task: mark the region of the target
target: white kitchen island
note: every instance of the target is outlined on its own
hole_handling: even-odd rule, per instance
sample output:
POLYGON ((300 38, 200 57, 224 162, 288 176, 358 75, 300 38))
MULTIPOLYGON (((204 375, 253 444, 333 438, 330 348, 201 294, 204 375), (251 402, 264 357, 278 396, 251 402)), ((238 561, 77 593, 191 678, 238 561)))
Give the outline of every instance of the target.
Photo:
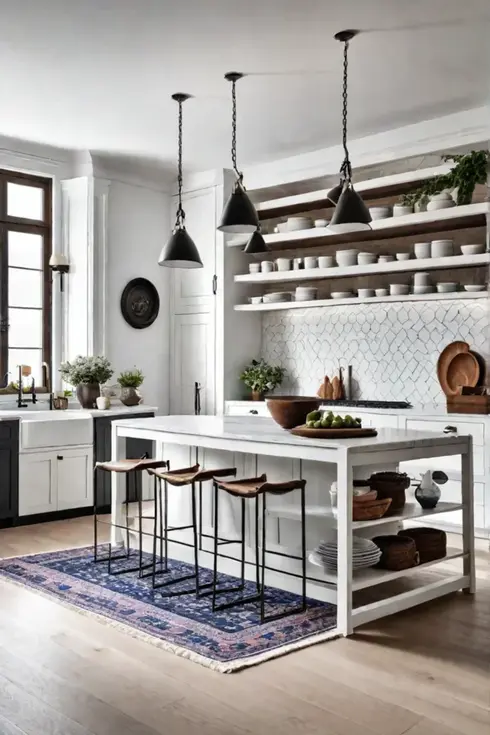
MULTIPOLYGON (((156 457, 169 460, 172 470, 200 462, 202 468, 236 466, 238 477, 266 473, 271 482, 302 477, 306 479, 307 548, 311 551, 322 537, 336 532, 338 540, 338 573, 334 575, 309 564, 307 592, 310 597, 330 601, 337 605, 338 632, 347 636, 359 625, 458 590, 473 593, 475 587, 474 554, 472 441, 470 436, 442 436, 427 432, 382 428, 376 437, 360 439, 305 439, 291 435, 268 418, 197 416, 162 416, 154 418, 114 421, 112 428, 112 460, 125 458, 125 444, 128 437, 155 441, 156 457), (374 521, 352 522, 352 480, 382 469, 395 469, 402 461, 455 455, 461 456, 461 503, 439 503, 433 511, 426 511, 409 502, 400 514, 374 521), (423 518, 426 525, 430 525, 430 515, 461 510, 463 518, 463 548, 448 551, 446 559, 397 572, 373 568, 352 572, 352 533, 369 537, 396 532, 404 521, 423 518), (437 576, 409 589, 359 605, 353 604, 353 593, 406 577, 424 576, 425 568, 440 566, 437 576), (336 519, 331 512, 328 499, 330 483, 336 479, 338 486, 338 509, 336 519), (460 560, 460 571, 446 569, 448 560, 460 560)), ((267 543, 267 548, 297 554, 299 534, 299 507, 289 495, 273 501, 282 504, 281 514, 271 504, 266 518, 268 539, 274 537, 274 543, 267 543)), ((299 573, 299 562, 274 556, 275 571, 267 573, 266 583, 299 592, 300 578, 281 574, 281 570, 299 573)), ((190 500, 187 489, 169 488, 169 525, 180 525, 190 519, 190 500)), ((235 498, 226 496, 220 504, 220 536, 235 537, 238 530, 238 506, 234 504, 235 498)), ((213 533, 211 491, 203 486, 199 511, 204 532, 213 533)), ((121 475, 113 474, 112 520, 119 524, 122 519, 123 483, 121 475)), ((191 560, 190 548, 170 543, 170 554, 175 558, 191 560)), ((203 539, 199 564, 212 567, 211 546, 203 539)), ((231 574, 237 574, 236 562, 227 556, 220 560, 220 569, 231 574)), ((254 555, 248 543, 247 554, 247 576, 254 577, 254 555)), ((112 541, 122 543, 122 535, 119 529, 113 528, 112 541)), ((254 521, 251 512, 247 515, 249 534, 254 521)))

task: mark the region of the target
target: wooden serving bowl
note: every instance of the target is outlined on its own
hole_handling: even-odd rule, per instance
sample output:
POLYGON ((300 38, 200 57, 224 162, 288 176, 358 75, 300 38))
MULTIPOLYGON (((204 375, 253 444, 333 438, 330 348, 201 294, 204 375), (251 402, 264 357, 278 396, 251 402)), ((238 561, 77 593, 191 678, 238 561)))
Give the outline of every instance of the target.
POLYGON ((286 396, 266 397, 266 403, 272 417, 283 429, 291 429, 305 423, 306 417, 310 412, 318 409, 323 400, 318 397, 286 396))

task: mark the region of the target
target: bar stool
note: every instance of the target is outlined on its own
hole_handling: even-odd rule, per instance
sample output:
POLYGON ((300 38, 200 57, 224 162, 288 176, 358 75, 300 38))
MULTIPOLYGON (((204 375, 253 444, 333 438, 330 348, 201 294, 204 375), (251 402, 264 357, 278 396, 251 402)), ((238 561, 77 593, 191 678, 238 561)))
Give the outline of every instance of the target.
POLYGON ((260 601, 260 618, 261 624, 279 619, 306 610, 306 545, 305 522, 305 491, 306 481, 302 479, 279 483, 268 483, 266 473, 259 477, 247 478, 229 482, 214 482, 214 537, 212 603, 213 612, 219 611, 247 603, 260 601), (301 497, 301 539, 302 557, 266 550, 266 497, 268 493, 272 495, 283 495, 300 489, 301 497), (302 605, 267 616, 265 614, 265 569, 299 577, 296 573, 277 569, 267 566, 265 560, 266 553, 302 561, 302 605), (226 592, 242 591, 245 586, 245 548, 244 529, 245 501, 255 499, 255 522, 256 594, 220 604, 216 604, 216 595, 226 592), (242 539, 237 541, 219 541, 219 514, 218 510, 219 490, 241 499, 242 513, 242 539), (221 544, 242 543, 241 566, 241 583, 238 587, 217 589, 217 569, 218 551, 221 544), (259 563, 259 496, 262 496, 262 546, 261 563, 259 563))
MULTIPOLYGON (((140 577, 144 576, 143 571, 153 566, 152 562, 144 565, 143 562, 142 495, 141 491, 137 493, 138 517, 139 564, 133 567, 120 569, 114 571, 111 567, 112 562, 123 559, 129 559, 131 554, 130 543, 129 509, 130 477, 135 473, 147 470, 161 468, 168 469, 169 465, 168 461, 152 459, 145 456, 138 459, 122 459, 113 461, 97 462, 94 467, 94 563, 108 562, 108 573, 116 575, 138 571, 140 577), (126 554, 112 556, 112 540, 109 541, 109 556, 98 558, 98 510, 96 494, 96 480, 97 470, 125 474, 125 524, 118 524, 111 521, 111 528, 119 528, 126 532, 126 554)), ((138 483, 134 483, 137 488, 138 483)), ((143 487, 140 482, 139 487, 143 487)))
MULTIPOLYGON (((153 566, 152 583, 154 589, 164 588, 188 580, 195 579, 196 583, 194 588, 170 591, 164 595, 170 597, 183 595, 195 592, 197 597, 211 594, 202 591, 213 586, 212 582, 200 585, 199 576, 199 558, 198 533, 196 499, 196 484, 199 484, 200 498, 202 497, 202 483, 218 477, 236 477, 236 468, 212 469, 201 469, 200 464, 191 467, 163 472, 156 469, 149 469, 148 473, 153 476, 158 484, 158 490, 155 485, 155 505, 153 547, 153 566), (176 531, 193 530, 193 543, 174 539, 174 543, 193 548, 194 560, 194 572, 160 582, 156 581, 156 575, 168 573, 168 534, 176 531), (168 485, 181 488, 186 486, 190 487, 192 512, 191 523, 187 525, 168 527, 168 485), (157 572, 157 541, 160 542, 160 568, 157 572), (163 500, 162 497, 162 481, 163 483, 163 500), (162 505, 163 507, 163 521, 162 518, 162 505)), ((204 534, 200 523, 200 532, 204 537, 213 538, 212 534, 204 534)), ((201 507, 199 517, 201 522, 201 507)))

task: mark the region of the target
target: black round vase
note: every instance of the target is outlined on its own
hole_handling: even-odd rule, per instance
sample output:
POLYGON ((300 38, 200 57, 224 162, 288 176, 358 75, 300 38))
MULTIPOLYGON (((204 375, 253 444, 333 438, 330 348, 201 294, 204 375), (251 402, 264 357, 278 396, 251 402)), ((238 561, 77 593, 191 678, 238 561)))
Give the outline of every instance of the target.
POLYGON ((76 388, 76 396, 83 409, 89 409, 96 408, 96 400, 100 395, 100 387, 99 383, 89 384, 80 383, 76 388))

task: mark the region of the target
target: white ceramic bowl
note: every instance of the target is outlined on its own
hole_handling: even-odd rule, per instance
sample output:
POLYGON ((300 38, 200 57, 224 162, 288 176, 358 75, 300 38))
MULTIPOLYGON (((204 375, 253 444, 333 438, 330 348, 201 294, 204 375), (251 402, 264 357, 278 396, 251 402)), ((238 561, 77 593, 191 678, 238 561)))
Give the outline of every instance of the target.
POLYGON ((285 258, 278 258, 275 262, 277 270, 278 271, 282 271, 282 272, 291 270, 291 266, 292 264, 291 259, 285 258))
POLYGON ((318 258, 315 256, 305 256, 304 259, 304 268, 307 269, 317 268, 318 266, 318 258))
POLYGON ((454 282, 442 282, 436 284, 437 291, 440 293, 447 293, 454 292, 458 290, 458 284, 454 282))
POLYGON ((386 288, 379 288, 375 289, 375 295, 378 297, 384 297, 389 295, 389 290, 386 288))
POLYGON ((411 256, 411 253, 397 253, 396 255, 396 259, 399 261, 405 261, 410 260, 411 256))
POLYGON ((472 255, 483 254, 485 251, 485 244, 468 244, 466 245, 461 245, 461 251, 463 255, 472 255))
POLYGON ((394 217, 407 215, 413 213, 413 207, 410 205, 395 204, 393 208, 393 215, 394 217))
POLYGON ((434 292, 434 288, 432 285, 428 284, 423 285, 415 284, 414 283, 413 289, 413 293, 416 294, 425 294, 432 293, 434 292))
POLYGON ((318 259, 318 264, 319 268, 329 268, 335 266, 335 258, 332 256, 320 256, 318 259))
POLYGON ((410 289, 408 284, 390 284, 390 295, 404 295, 408 294, 410 289))
POLYGON ((387 263, 392 262, 395 260, 395 256, 393 255, 383 255, 385 254, 378 256, 378 262, 381 263, 387 263))
POLYGON ((265 294, 263 297, 263 303, 274 303, 290 301, 293 295, 289 292, 272 292, 274 293, 265 294))
POLYGON ((448 257, 454 255, 454 248, 452 240, 447 239, 445 240, 433 240, 431 243, 431 258, 448 257))
POLYGON ((252 296, 254 297, 250 297, 250 303, 253 304, 258 304, 262 303, 262 296, 252 296))
POLYGON ((303 268, 304 266, 304 262, 302 257, 298 257, 293 259, 293 270, 299 270, 303 268))
POLYGON ((318 292, 317 288, 311 287, 297 287, 295 293, 295 301, 306 301, 315 300, 317 297, 317 292, 318 292))
POLYGON ((428 285, 430 276, 428 272, 416 272, 415 274, 414 272, 413 280, 415 285, 428 285))
POLYGON ((374 297, 375 293, 374 289, 370 288, 360 288, 357 293, 359 298, 370 298, 374 297))
POLYGON ((354 294, 350 291, 345 291, 343 292, 332 292, 331 294, 331 298, 334 299, 343 299, 352 298, 354 294))
POLYGON ((319 219, 315 219, 314 221, 314 225, 316 228, 320 228, 327 227, 329 223, 329 221, 325 219, 321 218, 319 219))
POLYGON ((287 222, 282 222, 284 223, 280 223, 276 226, 277 228, 277 232, 282 233, 289 231, 288 224, 287 222))
POLYGON ((261 264, 259 263, 250 263, 249 266, 249 271, 251 274, 255 274, 260 272, 261 268, 261 264))
POLYGON ((377 261, 377 256, 375 253, 365 252, 360 252, 357 257, 357 261, 359 265, 366 265, 375 264, 377 261))
POLYGON ((265 273, 272 272, 274 269, 274 263, 271 261, 262 261, 260 265, 260 268, 261 272, 265 273))
POLYGON ((293 231, 306 229, 310 229, 313 225, 312 219, 308 217, 289 217, 286 223, 288 231, 293 231))
POLYGON ((431 242, 418 242, 414 244, 414 253, 416 258, 418 259, 431 258, 431 242))
POLYGON ((337 262, 340 267, 347 267, 357 265, 357 261, 358 251, 354 249, 348 249, 350 250, 336 251, 336 258, 337 262))
POLYGON ((372 220, 378 220, 388 218, 392 216, 392 208, 389 206, 380 206, 378 207, 370 207, 369 210, 372 220))
POLYGON ((484 285, 470 284, 468 284, 464 286, 465 291, 470 292, 480 292, 485 291, 487 287, 484 285))
POLYGON ((429 201, 427 205, 427 211, 434 211, 452 207, 456 206, 456 205, 450 194, 444 191, 432 196, 429 201))

